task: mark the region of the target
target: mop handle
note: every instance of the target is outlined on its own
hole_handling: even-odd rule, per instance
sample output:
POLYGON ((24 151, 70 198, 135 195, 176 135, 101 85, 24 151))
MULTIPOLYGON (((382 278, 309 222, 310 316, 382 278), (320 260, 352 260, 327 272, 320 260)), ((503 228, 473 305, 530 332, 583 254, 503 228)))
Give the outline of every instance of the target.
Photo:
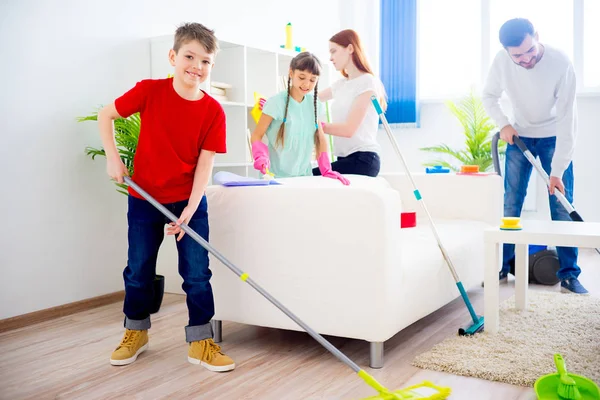
POLYGON ((422 206, 430 222, 433 232, 443 256, 450 268, 452 274, 456 282, 459 282, 460 280, 450 259, 450 258, 442 244, 435 225, 434 225, 433 220, 424 202, 413 178, 406 162, 392 133, 386 118, 376 96, 372 94, 371 100, 382 121, 385 130, 397 154, 401 160, 405 170, 410 180, 414 190, 413 193, 416 199, 422 206))
POLYGON ((479 323, 480 320, 475 311, 462 284, 449 255, 443 245, 432 217, 427 208, 418 189, 414 180, 413 179, 407 164, 392 133, 386 118, 376 96, 372 94, 371 99, 373 104, 382 122, 386 132, 396 152, 400 158, 413 187, 416 200, 420 203, 430 223, 431 228, 443 257, 446 262, 455 281, 457 287, 465 303, 471 317, 474 323, 479 323))
MULTIPOLYGON (((513 136, 513 142, 517 145, 524 155, 536 169, 548 187, 550 184, 550 180, 548 175, 539 162, 533 155, 529 150, 523 141, 517 136, 513 136)), ((574 220, 583 221, 579 215, 563 194, 557 188, 554 192, 554 194, 567 211, 571 214, 577 215, 579 219, 574 218, 574 220)))
MULTIPOLYGON (((183 222, 180 226, 182 230, 188 234, 205 249, 212 254, 239 277, 243 281, 247 283, 283 312, 301 327, 323 346, 360 376, 366 382, 381 393, 388 393, 389 391, 344 354, 324 338, 316 332, 251 279, 249 277, 248 273, 243 272, 229 261, 203 238, 183 222)), ((129 177, 125 176, 124 181, 173 222, 176 223, 178 218, 161 204, 130 179, 129 177)))

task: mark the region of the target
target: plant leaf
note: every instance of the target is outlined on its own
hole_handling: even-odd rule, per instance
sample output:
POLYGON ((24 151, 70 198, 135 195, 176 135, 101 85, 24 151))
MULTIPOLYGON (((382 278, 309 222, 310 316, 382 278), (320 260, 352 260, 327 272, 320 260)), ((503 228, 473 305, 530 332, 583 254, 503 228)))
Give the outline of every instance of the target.
MULTIPOLYGON (((114 129, 114 138, 117 149, 121 159, 127 168, 130 176, 133 175, 133 163, 139 140, 139 136, 141 128, 141 118, 139 113, 135 113, 126 118, 118 118, 113 121, 114 129)), ((86 154, 93 160, 98 156, 106 157, 105 150, 91 147, 85 147, 86 154)), ((77 122, 93 121, 97 121, 98 115, 98 110, 90 115, 76 118, 77 122)), ((117 191, 125 195, 128 195, 126 184, 119 184, 115 182, 118 188, 117 191)))
MULTIPOLYGON (((450 111, 457 119, 463 129, 463 134, 465 138, 465 148, 459 150, 450 148, 448 145, 444 144, 429 147, 421 148, 422 151, 434 152, 448 156, 457 160, 463 165, 479 165, 480 171, 484 172, 493 169, 492 148, 491 141, 493 132, 496 128, 487 114, 481 100, 471 92, 458 102, 448 101, 445 103, 450 111)), ((506 144, 502 142, 498 144, 498 153, 503 156, 505 153, 506 144)), ((449 165, 437 160, 435 165, 443 165, 449 168, 449 165)), ((428 162, 422 165, 431 166, 432 162, 428 162)))

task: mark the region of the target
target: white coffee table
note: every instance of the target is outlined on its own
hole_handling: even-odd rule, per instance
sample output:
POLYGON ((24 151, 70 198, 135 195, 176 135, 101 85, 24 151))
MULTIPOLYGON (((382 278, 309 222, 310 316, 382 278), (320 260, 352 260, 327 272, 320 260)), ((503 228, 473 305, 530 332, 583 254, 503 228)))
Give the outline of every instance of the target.
POLYGON ((485 251, 484 305, 485 331, 492 333, 497 333, 499 329, 499 273, 502 261, 502 247, 503 243, 515 244, 515 298, 516 308, 521 310, 527 308, 527 292, 529 276, 528 246, 532 244, 554 246, 562 246, 586 248, 600 248, 600 223, 584 222, 521 220, 522 230, 514 231, 502 230, 498 227, 485 229, 484 233, 485 251))

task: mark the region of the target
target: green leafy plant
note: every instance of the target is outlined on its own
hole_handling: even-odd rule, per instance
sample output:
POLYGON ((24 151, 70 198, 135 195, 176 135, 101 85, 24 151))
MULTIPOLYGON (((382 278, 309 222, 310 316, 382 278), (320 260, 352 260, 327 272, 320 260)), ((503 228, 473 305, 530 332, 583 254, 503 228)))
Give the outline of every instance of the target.
MULTIPOLYGON (((460 165, 478 165, 481 172, 493 170, 492 147, 492 138, 494 133, 495 127, 486 113, 481 100, 471 92, 457 103, 448 100, 446 104, 454 116, 456 116, 463 128, 466 148, 459 150, 453 149, 446 144, 442 144, 435 146, 422 148, 419 150, 437 153, 453 158, 459 162, 458 166, 443 159, 436 159, 424 164, 426 166, 430 166, 441 165, 455 171, 460 171, 460 165)), ((498 141, 498 151, 500 155, 505 154, 506 142, 498 141)))
MULTIPOLYGON (((127 118, 119 118, 114 120, 114 124, 115 140, 121 159, 127 168, 130 176, 133 176, 133 161, 138 143, 141 125, 141 121, 139 113, 135 113, 127 118)), ((86 147, 86 154, 94 159, 98 156, 107 157, 104 148, 86 147)), ((92 121, 97 121, 98 113, 97 111, 92 114, 87 116, 77 118, 77 122, 92 121)), ((128 196, 127 184, 120 184, 116 182, 118 192, 128 196)))

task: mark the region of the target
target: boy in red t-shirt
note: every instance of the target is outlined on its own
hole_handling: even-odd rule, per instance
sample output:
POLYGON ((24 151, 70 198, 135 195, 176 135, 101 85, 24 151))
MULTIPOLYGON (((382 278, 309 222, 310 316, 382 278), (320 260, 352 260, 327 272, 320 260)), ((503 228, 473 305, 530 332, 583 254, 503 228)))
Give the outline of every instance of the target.
POLYGON ((174 214, 180 216, 177 224, 173 223, 131 188, 128 197, 128 263, 123 274, 125 285, 124 311, 126 332, 120 344, 111 356, 111 365, 125 365, 134 362, 139 354, 147 348, 150 323, 149 308, 152 302, 157 255, 164 236, 164 226, 168 223, 167 235, 177 235, 176 241, 179 257, 179 272, 182 277, 190 321, 185 328, 189 362, 202 365, 211 371, 228 371, 236 368, 233 360, 221 352, 220 346, 214 343, 210 321, 214 314, 214 301, 210 282, 211 274, 207 251, 181 230, 180 223, 186 223, 207 241, 209 230, 205 190, 212 172, 215 153, 226 153, 226 119, 221 105, 198 87, 210 75, 218 45, 213 32, 197 22, 180 26, 175 33, 174 45, 168 56, 174 71, 173 78, 140 81, 134 87, 100 111, 98 117, 100 132, 107 159, 107 174, 121 184, 128 171, 119 156, 113 137, 113 120, 139 112, 141 117, 141 130, 134 160, 133 180, 174 214))

